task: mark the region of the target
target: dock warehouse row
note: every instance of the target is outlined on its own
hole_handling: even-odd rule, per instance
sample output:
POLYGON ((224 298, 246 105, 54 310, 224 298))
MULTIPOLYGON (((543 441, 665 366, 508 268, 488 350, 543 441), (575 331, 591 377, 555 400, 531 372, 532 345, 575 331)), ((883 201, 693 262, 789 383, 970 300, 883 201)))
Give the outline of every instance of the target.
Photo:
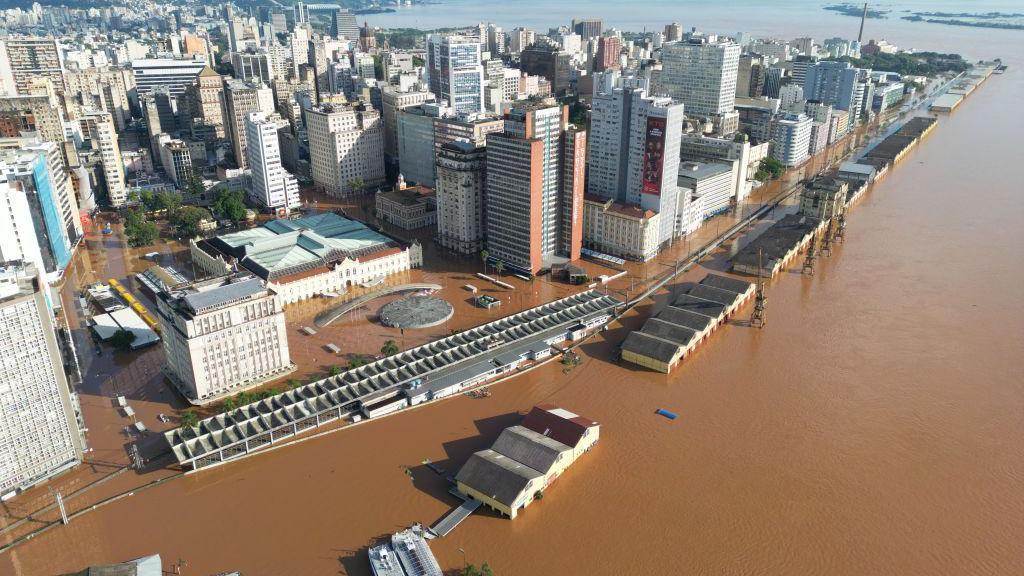
POLYGON ((781 270, 809 243, 811 238, 825 226, 825 221, 798 213, 785 216, 762 234, 742 248, 732 259, 732 271, 757 276, 760 265, 761 273, 768 278, 772 278, 781 270))
POLYGON ((755 286, 751 283, 715 274, 708 274, 703 280, 675 298, 671 305, 646 321, 642 328, 629 334, 621 347, 622 359, 667 374, 720 325, 753 296, 755 286))
POLYGON ((356 421, 389 413, 413 405, 441 398, 515 369, 523 362, 540 359, 551 354, 552 344, 578 340, 607 323, 622 302, 598 291, 590 290, 524 311, 429 343, 345 372, 200 421, 195 427, 185 427, 165 432, 165 438, 180 465, 194 470, 214 465, 269 446, 284 439, 342 418, 356 421))

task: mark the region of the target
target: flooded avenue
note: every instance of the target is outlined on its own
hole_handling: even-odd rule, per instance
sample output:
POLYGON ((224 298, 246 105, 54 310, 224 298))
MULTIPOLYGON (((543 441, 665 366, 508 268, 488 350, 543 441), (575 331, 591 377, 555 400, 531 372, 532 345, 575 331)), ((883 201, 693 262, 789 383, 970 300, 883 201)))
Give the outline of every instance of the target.
MULTIPOLYGON (((451 472, 537 402, 552 402, 601 422, 603 439, 515 522, 477 513, 432 547, 444 568, 457 568, 464 562, 489 562, 497 574, 942 574, 1003 575, 1024 574, 1024 373, 1020 360, 1024 342, 1024 206, 1018 169, 1024 120, 1016 111, 1024 88, 1023 60, 1017 58, 1005 75, 992 77, 860 201, 849 217, 845 242, 819 261, 813 278, 786 271, 769 286, 768 325, 763 331, 736 324, 719 331, 669 377, 609 361, 617 344, 669 297, 665 291, 583 346, 583 364, 568 374, 553 364, 493 387, 493 397, 479 400, 459 397, 172 481, 83 516, 0 556, 0 574, 48 575, 159 552, 166 561, 188 560, 184 574, 205 574, 232 569, 248 575, 369 574, 364 549, 376 539, 416 521, 432 523, 453 505, 443 479, 418 463, 428 458, 451 472), (652 414, 661 406, 681 416, 672 422, 652 414)), ((724 269, 722 257, 705 262, 709 269, 724 269)))

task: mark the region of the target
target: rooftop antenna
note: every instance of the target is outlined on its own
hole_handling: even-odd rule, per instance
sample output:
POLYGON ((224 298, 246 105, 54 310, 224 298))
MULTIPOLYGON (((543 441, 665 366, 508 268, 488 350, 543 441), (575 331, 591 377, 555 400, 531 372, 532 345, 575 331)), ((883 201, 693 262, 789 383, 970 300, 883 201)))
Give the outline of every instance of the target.
POLYGON ((765 310, 766 299, 764 281, 762 271, 762 256, 763 252, 760 248, 758 251, 758 264, 757 287, 755 302, 755 306, 750 321, 751 326, 762 328, 766 325, 765 310))
POLYGON ((862 20, 861 18, 860 28, 858 36, 858 43, 861 43, 864 29, 864 26, 868 11, 868 4, 869 3, 865 2, 862 14, 862 20))

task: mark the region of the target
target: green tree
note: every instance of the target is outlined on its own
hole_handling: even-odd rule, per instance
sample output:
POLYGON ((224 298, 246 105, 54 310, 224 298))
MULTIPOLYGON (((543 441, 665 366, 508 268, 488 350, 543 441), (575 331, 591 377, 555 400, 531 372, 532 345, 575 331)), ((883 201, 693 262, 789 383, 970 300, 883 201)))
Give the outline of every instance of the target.
POLYGON ((351 357, 349 363, 350 368, 356 368, 365 365, 369 363, 369 359, 365 356, 360 354, 356 354, 351 357))
POLYGON ((505 265, 503 261, 499 260, 498 260, 495 265, 496 270, 498 275, 501 276, 505 268, 505 265))
POLYGON ((179 236, 187 238, 193 238, 202 234, 201 222, 212 218, 210 212, 204 208, 193 206, 185 206, 178 209, 174 214, 172 221, 179 236))
POLYGON ((125 233, 129 246, 136 247, 152 245, 159 237, 159 228, 153 223, 147 222, 142 208, 129 208, 125 215, 125 233))
POLYGON ((214 201, 212 207, 214 213, 218 218, 230 220, 237 223, 245 219, 246 211, 243 192, 239 190, 221 190, 214 201))
POLYGON ((381 349, 381 354, 385 356, 390 356, 399 353, 399 347, 394 340, 387 340, 383 345, 381 349))
POLYGON ((296 388, 300 385, 298 380, 292 378, 287 380, 285 384, 287 389, 291 390, 296 388))
POLYGON ((328 368, 328 375, 333 377, 339 375, 342 371, 340 367, 335 365, 333 365, 328 368))
POLYGON ((199 418, 197 414, 192 410, 186 410, 180 414, 180 421, 181 427, 186 427, 190 428, 194 427, 198 424, 199 418))
POLYGON ((486 249, 481 250, 480 255, 484 265, 484 273, 487 274, 488 259, 490 255, 486 249))
POLYGON ((234 410, 236 407, 235 401, 232 397, 228 397, 223 401, 222 406, 222 412, 228 412, 234 410))
POLYGON ((110 343, 117 349, 123 351, 131 350, 131 345, 136 338, 135 333, 123 329, 119 329, 110 337, 110 343))
POLYGON ((776 179, 781 177, 785 172, 785 167, 780 160, 772 158, 764 158, 759 165, 759 172, 767 173, 771 179, 776 179))
POLYGON ((467 565, 462 572, 462 576, 494 576, 494 574, 488 563, 484 562, 479 569, 473 564, 467 565))
POLYGON ((361 178, 355 178, 347 181, 347 186, 351 191, 352 195, 361 195, 365 188, 365 181, 361 178))

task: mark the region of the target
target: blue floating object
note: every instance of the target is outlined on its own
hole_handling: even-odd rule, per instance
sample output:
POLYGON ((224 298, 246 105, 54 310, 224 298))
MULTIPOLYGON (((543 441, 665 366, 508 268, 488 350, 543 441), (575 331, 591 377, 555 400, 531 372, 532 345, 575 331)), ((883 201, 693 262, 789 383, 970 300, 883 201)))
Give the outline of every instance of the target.
POLYGON ((677 418, 677 414, 673 413, 673 412, 658 408, 655 413, 671 420, 675 420, 677 418))

